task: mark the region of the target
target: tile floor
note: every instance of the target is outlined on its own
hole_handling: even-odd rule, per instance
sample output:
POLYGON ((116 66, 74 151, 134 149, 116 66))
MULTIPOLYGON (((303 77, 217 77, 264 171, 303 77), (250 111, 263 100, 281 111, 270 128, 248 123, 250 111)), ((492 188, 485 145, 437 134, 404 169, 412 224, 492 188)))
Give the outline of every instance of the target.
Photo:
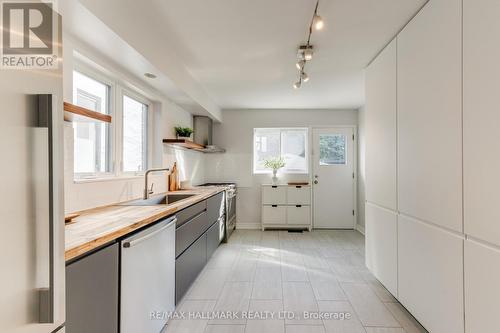
POLYGON ((210 260, 176 310, 201 317, 170 320, 166 330, 169 333, 255 333, 395 333, 417 333, 426 332, 372 275, 364 266, 364 237, 358 231, 318 231, 299 233, 289 233, 285 231, 236 230, 228 244, 222 244, 210 260), (350 319, 304 318, 304 311, 313 314, 350 314, 350 319), (237 312, 231 316, 215 318, 208 315, 228 312, 237 312), (269 318, 249 318, 252 314, 265 316, 269 318))

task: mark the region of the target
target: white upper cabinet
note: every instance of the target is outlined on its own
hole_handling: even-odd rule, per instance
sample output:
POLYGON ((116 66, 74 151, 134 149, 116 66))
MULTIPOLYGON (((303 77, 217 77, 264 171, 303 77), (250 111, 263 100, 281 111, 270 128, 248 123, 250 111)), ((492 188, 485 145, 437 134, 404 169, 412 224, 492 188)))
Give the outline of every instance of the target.
POLYGON ((462 38, 461 31, 462 23, 462 0, 431 0, 398 36, 398 158, 398 203, 400 212, 457 231, 462 232, 462 67, 462 38))
POLYGON ((396 114, 397 100, 397 53, 396 40, 393 40, 366 70, 366 120, 367 126, 366 133, 366 197, 368 201, 393 210, 397 210, 396 178, 397 122, 396 114))
POLYGON ((500 210, 498 206, 498 193, 500 186, 500 154, 499 150, 500 134, 499 128, 500 120, 499 104, 500 74, 500 12, 500 0, 464 0, 464 213, 464 224, 466 233, 495 244, 500 245, 500 210))

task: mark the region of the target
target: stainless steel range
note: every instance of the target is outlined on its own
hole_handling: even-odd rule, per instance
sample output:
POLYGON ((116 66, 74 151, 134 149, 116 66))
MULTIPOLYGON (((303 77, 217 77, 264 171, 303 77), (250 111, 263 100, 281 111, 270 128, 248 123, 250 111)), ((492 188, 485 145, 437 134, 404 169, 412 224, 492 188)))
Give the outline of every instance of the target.
POLYGON ((225 236, 223 241, 227 242, 232 233, 235 229, 236 223, 236 206, 237 188, 236 183, 232 182, 212 182, 203 184, 200 186, 210 186, 223 187, 225 191, 225 236))

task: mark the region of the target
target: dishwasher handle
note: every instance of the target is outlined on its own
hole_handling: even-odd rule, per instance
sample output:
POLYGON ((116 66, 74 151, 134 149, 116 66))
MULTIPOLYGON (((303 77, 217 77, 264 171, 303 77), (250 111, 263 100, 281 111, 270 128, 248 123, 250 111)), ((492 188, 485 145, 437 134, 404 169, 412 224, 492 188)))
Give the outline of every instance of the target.
POLYGON ((122 243, 124 248, 129 248, 134 246, 153 237, 177 222, 177 218, 175 216, 173 217, 168 219, 164 221, 165 225, 160 228, 150 232, 139 238, 134 239, 130 241, 126 241, 122 243))

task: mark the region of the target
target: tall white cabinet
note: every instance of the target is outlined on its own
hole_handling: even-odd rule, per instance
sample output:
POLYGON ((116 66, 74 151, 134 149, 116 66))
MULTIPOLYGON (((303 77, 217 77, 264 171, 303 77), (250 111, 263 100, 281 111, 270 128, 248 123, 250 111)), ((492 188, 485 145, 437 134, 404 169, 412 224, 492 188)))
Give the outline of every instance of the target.
POLYGON ((462 141, 463 137, 462 110, 462 0, 431 0, 373 62, 366 70, 366 130, 367 134, 366 177, 366 262, 368 267, 381 282, 431 333, 452 332, 464 332, 464 261, 463 194, 462 141))
POLYGON ((500 154, 499 150, 500 134, 498 128, 500 121, 499 103, 498 98, 500 86, 500 18, 500 0, 464 0, 464 20, 463 24, 464 60, 463 74, 464 78, 463 95, 464 107, 463 111, 464 121, 464 226, 467 237, 465 244, 465 303, 466 313, 465 320, 467 333, 482 332, 499 332, 498 315, 498 301, 500 297, 500 288, 498 284, 500 280, 500 211, 498 207, 498 190, 500 186, 500 154))
POLYGON ((397 116, 396 112, 397 88, 397 47, 395 39, 382 52, 367 69, 366 78, 366 121, 369 125, 366 129, 366 197, 367 203, 365 207, 366 259, 367 266, 377 278, 393 295, 397 296, 397 179, 396 174, 397 158, 396 154, 397 146, 397 116))

